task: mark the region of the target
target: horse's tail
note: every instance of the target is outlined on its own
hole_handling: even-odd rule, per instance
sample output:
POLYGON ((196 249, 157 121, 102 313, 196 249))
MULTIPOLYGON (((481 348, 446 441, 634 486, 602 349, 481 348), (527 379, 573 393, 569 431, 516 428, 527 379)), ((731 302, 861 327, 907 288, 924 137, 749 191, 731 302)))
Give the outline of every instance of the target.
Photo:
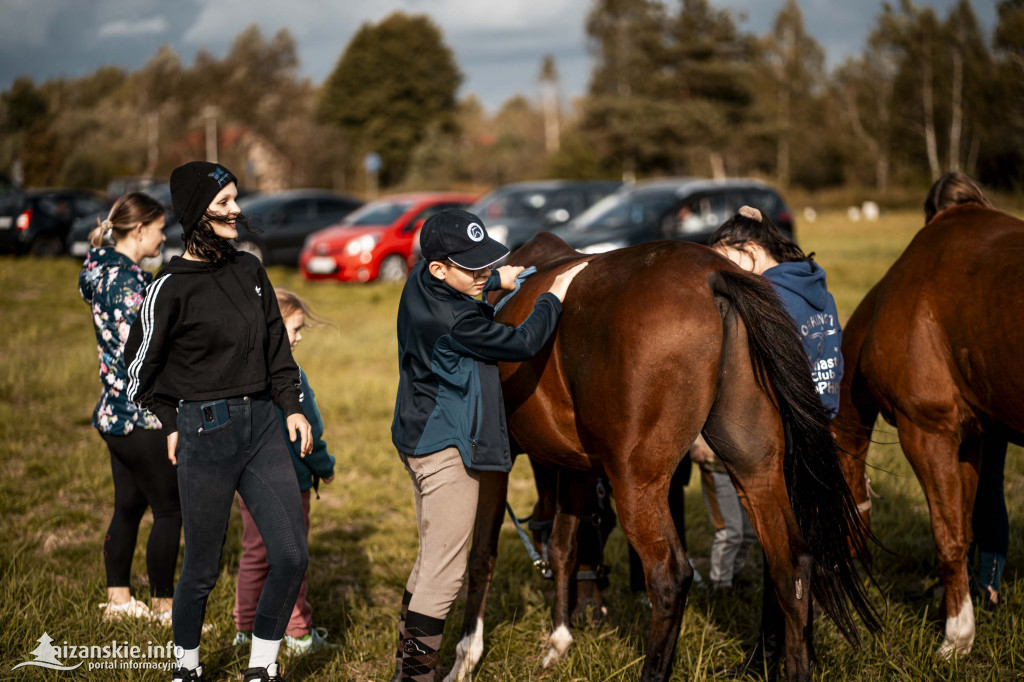
POLYGON ((812 594, 848 640, 856 642, 858 637, 850 606, 872 631, 879 629, 879 619, 857 570, 856 561, 860 561, 870 577, 870 557, 863 546, 866 533, 840 466, 839 454, 831 433, 829 416, 821 403, 811 379, 808 361, 794 324, 770 283, 762 278, 735 270, 721 270, 711 278, 713 291, 728 300, 745 324, 751 361, 759 385, 769 395, 774 395, 787 426, 785 466, 789 498, 798 524, 814 560, 812 579, 812 594))

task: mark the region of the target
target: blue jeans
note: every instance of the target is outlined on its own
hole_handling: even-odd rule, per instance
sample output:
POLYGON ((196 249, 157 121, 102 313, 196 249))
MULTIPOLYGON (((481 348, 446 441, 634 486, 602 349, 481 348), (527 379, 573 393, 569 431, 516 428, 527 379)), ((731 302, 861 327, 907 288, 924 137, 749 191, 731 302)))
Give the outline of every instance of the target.
POLYGON ((308 559, 301 497, 293 465, 280 425, 278 413, 267 393, 228 399, 229 421, 219 427, 202 430, 201 402, 181 402, 178 412, 178 477, 186 550, 174 597, 172 618, 175 644, 188 650, 198 647, 208 596, 218 580, 221 556, 235 491, 242 496, 263 538, 270 570, 257 606, 253 634, 261 639, 276 640, 283 638, 307 565, 308 559))
POLYGON ((1009 539, 1009 521, 1004 489, 1004 474, 1007 440, 993 436, 986 439, 982 457, 972 519, 973 541, 972 552, 976 546, 979 556, 977 575, 978 584, 982 589, 990 587, 998 593, 1008 551, 1009 539))

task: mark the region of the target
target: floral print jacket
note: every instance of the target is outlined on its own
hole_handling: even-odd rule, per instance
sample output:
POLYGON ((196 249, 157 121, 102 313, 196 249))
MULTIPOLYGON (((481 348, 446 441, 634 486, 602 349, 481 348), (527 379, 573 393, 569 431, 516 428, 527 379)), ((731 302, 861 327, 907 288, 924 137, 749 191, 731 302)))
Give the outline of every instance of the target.
POLYGON ((85 301, 90 305, 96 334, 102 392, 93 414, 92 423, 101 433, 113 435, 128 435, 137 426, 144 429, 161 429, 161 423, 154 414, 131 403, 126 394, 127 373, 124 358, 124 345, 128 338, 130 329, 142 305, 146 287, 152 280, 152 276, 129 258, 110 247, 90 249, 80 273, 79 291, 85 301))

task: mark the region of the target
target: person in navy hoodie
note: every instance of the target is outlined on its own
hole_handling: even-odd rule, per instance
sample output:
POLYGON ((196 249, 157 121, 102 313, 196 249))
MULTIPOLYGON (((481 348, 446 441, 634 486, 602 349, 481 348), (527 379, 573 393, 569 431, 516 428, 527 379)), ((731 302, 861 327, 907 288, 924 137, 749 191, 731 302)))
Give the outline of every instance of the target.
MULTIPOLYGON (((827 288, 825 271, 813 259, 813 254, 807 255, 793 241, 782 234, 769 218, 754 208, 744 205, 736 215, 721 225, 710 237, 708 245, 746 271, 763 276, 771 282, 795 325, 807 355, 810 374, 824 408, 833 416, 838 412, 840 383, 843 375, 843 362, 841 352, 841 328, 834 299, 827 288)), ((761 638, 754 650, 732 673, 762 675, 767 669, 770 679, 776 675, 784 649, 784 618, 769 578, 765 561, 761 638)))
POLYGON ((116 201, 109 214, 90 234, 91 247, 79 276, 79 292, 90 308, 96 336, 102 390, 91 420, 110 451, 114 490, 114 511, 105 538, 103 552, 106 570, 108 601, 100 605, 106 619, 157 617, 169 623, 182 524, 176 473, 166 457, 166 446, 161 423, 154 413, 137 407, 126 396, 127 372, 123 351, 132 325, 143 305, 145 288, 154 278, 138 264, 144 258, 158 256, 164 239, 165 213, 161 203, 144 193, 128 193, 116 201), (130 594, 131 566, 141 519, 148 506, 152 509, 154 519, 147 546, 147 562, 152 610, 130 594))

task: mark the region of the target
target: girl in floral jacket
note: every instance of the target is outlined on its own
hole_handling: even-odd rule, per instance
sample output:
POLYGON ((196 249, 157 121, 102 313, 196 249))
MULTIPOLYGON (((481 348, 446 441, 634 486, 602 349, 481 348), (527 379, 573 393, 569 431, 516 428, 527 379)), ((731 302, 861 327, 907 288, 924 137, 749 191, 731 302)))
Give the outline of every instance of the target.
POLYGON ((127 399, 124 346, 152 275, 138 266, 141 259, 158 255, 164 238, 165 211, 160 203, 143 193, 129 193, 115 203, 108 216, 90 235, 91 248, 79 276, 79 292, 90 306, 98 345, 99 369, 102 390, 91 420, 110 450, 115 493, 114 512, 103 544, 108 588, 108 601, 100 606, 107 618, 156 616, 169 622, 182 523, 176 474, 166 455, 166 444, 159 419, 151 412, 139 409, 127 399), (154 521, 146 552, 153 611, 132 596, 130 589, 131 564, 141 519, 147 507, 152 507, 154 521))

